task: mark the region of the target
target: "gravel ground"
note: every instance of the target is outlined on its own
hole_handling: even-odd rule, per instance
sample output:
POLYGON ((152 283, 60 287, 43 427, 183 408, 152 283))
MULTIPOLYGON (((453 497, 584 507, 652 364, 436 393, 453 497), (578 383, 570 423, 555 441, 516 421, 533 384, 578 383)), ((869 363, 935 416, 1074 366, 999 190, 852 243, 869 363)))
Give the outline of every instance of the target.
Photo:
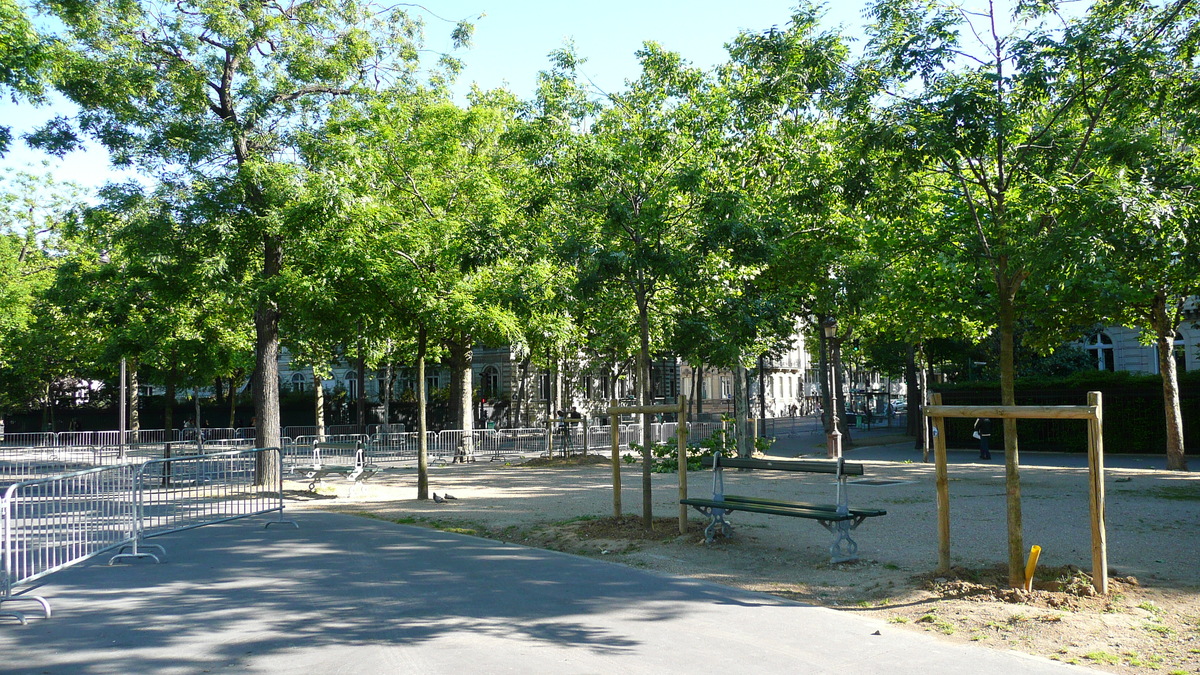
MULTIPOLYGON (((678 534, 678 483, 675 474, 652 475, 652 511, 661 520, 652 536, 613 521, 612 469, 607 464, 533 467, 513 461, 431 466, 430 491, 458 498, 442 504, 416 500, 416 470, 388 469, 355 489, 335 478, 309 493, 306 483, 286 483, 288 508, 311 508, 355 513, 611 559, 624 564, 715 581, 851 611, 873 612, 893 623, 1000 648, 1015 649, 1118 672, 1200 673, 1200 483, 1200 476, 1141 469, 1111 469, 1106 472, 1108 554, 1112 591, 1108 598, 1088 597, 1086 575, 1092 566, 1087 469, 1030 465, 1022 468, 1024 543, 1041 546, 1039 588, 1032 593, 1014 592, 1003 583, 1007 549, 1004 465, 1000 458, 990 463, 959 462, 950 467, 951 555, 956 574, 938 577, 934 465, 916 462, 864 460, 867 481, 850 484, 851 506, 886 508, 888 515, 866 521, 855 533, 860 561, 831 565, 828 547, 832 536, 813 521, 755 514, 732 514, 735 536, 706 545, 700 532, 704 518, 692 511, 688 535, 678 534)), ((830 475, 727 471, 726 492, 787 500, 832 501, 836 495, 830 475)), ((622 467, 622 512, 640 517, 642 499, 640 466, 622 467)), ((690 495, 703 496, 711 492, 710 472, 690 474, 690 495)))

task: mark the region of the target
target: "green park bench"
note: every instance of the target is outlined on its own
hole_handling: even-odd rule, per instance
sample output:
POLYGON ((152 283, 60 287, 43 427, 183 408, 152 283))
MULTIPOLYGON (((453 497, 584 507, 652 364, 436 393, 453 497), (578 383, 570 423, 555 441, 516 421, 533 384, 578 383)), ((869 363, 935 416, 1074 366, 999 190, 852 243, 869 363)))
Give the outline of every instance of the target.
POLYGON ((863 476, 864 470, 862 463, 848 463, 843 460, 795 460, 744 458, 732 458, 715 455, 701 459, 703 464, 713 468, 713 495, 711 499, 690 498, 679 500, 683 504, 691 506, 711 519, 705 530, 706 541, 711 543, 718 531, 727 537, 732 535, 732 527, 725 517, 726 513, 737 511, 815 520, 834 535, 830 550, 832 563, 857 560, 857 544, 849 534, 868 518, 886 515, 886 511, 879 509, 851 509, 849 504, 846 480, 848 476, 863 476), (776 500, 724 494, 724 468, 830 474, 836 478, 836 503, 826 504, 776 500))

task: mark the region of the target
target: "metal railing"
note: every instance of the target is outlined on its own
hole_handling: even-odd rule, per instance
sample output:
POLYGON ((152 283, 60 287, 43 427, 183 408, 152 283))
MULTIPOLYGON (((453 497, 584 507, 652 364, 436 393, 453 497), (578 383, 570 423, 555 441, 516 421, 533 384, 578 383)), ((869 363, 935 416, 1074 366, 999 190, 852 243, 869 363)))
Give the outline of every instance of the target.
MULTIPOLYGON (((50 617, 49 603, 39 596, 13 596, 13 587, 32 582, 52 573, 133 541, 136 529, 134 483, 138 468, 131 463, 18 482, 8 487, 0 500, 0 605, 7 602, 34 601, 41 603, 45 617, 50 617)), ((1 615, 14 617, 25 624, 25 616, 19 612, 4 611, 1 615)))
POLYGON ((278 460, 281 452, 276 448, 231 451, 167 459, 150 460, 138 466, 136 478, 137 532, 138 540, 238 518, 283 511, 282 464, 278 460), (270 467, 269 475, 262 475, 270 467))
MULTIPOLYGON (((283 520, 282 468, 277 448, 240 450, 131 462, 15 482, 4 490, 0 505, 0 603, 39 602, 46 617, 50 617, 50 604, 39 596, 13 595, 14 588, 109 551, 130 548, 130 552, 115 555, 110 563, 129 558, 157 558, 140 548, 163 549, 158 545, 140 546, 145 538, 249 516, 278 512, 280 517, 267 525, 292 521, 283 520)), ((26 622, 23 613, 3 610, 0 614, 26 622)))
MULTIPOLYGON (((0 437, 0 448, 12 447, 19 448, 45 447, 56 448, 102 446, 152 447, 173 444, 231 445, 235 441, 252 444, 257 433, 253 427, 227 428, 189 428, 180 429, 146 429, 125 431, 124 444, 117 430, 7 433, 0 437)), ((368 425, 366 434, 359 434, 357 425, 327 425, 322 442, 337 442, 416 433, 406 430, 404 424, 368 425)), ((589 426, 586 431, 578 425, 571 425, 570 436, 588 437, 587 448, 593 452, 609 447, 608 427, 589 426)), ((485 448, 493 447, 484 439, 487 434, 497 433, 501 436, 527 436, 533 433, 545 434, 546 428, 474 429, 473 436, 485 448)), ((282 430, 282 438, 309 444, 317 437, 317 426, 286 426, 282 430)), ((627 446, 630 439, 640 444, 640 424, 620 424, 621 446, 627 446)), ((653 424, 655 441, 666 443, 675 434, 676 422, 653 424)), ((720 428, 720 423, 689 423, 689 437, 696 438, 698 429, 708 428, 699 435, 711 436, 711 428, 720 428)), ((461 430, 450 429, 431 433, 438 435, 442 442, 457 442, 461 437, 461 430), (458 434, 454 441, 444 439, 458 434)), ((782 431, 790 422, 789 418, 768 419, 769 431, 782 431)), ((575 447, 583 444, 577 441, 575 447)))

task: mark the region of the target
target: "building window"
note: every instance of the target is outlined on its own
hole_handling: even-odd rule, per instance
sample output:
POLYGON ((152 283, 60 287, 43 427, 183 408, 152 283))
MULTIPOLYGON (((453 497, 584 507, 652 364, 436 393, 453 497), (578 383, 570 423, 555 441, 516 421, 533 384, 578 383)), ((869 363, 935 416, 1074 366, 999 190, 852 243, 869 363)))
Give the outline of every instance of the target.
POLYGON ((1094 361, 1098 370, 1115 371, 1115 351, 1112 338, 1105 333, 1102 332, 1090 338, 1087 344, 1087 349, 1094 357, 1094 361))
POLYGON ((549 401, 552 397, 551 377, 549 373, 542 373, 538 379, 538 400, 549 401))
MULTIPOLYGON (((1177 331, 1173 346, 1173 355, 1177 373, 1182 373, 1186 371, 1186 346, 1177 331)), ((1161 372, 1157 344, 1151 347, 1153 354, 1153 371, 1156 375, 1161 372)))
POLYGON ((726 399, 732 398, 732 380, 728 377, 721 377, 720 380, 721 398, 726 399))
POLYGON ((482 398, 491 399, 498 397, 500 392, 500 373, 495 367, 490 366, 484 369, 481 378, 482 398))
POLYGON ((291 379, 292 392, 297 393, 303 393, 305 390, 305 383, 306 383, 304 375, 300 373, 294 373, 291 379))
POLYGON ((357 400, 359 391, 359 384, 357 374, 353 371, 348 371, 344 377, 348 398, 357 400))

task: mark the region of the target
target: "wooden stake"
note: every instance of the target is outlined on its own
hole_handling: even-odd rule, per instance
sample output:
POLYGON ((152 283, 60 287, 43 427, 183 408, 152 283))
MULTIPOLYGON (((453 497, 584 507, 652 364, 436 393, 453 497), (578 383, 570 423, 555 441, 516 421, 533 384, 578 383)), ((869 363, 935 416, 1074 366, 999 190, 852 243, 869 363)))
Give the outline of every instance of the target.
MULTIPOLYGON (((935 453, 936 473, 936 496, 938 516, 938 573, 948 573, 950 569, 950 523, 946 442, 944 417, 936 416, 933 420, 933 441, 935 453)), ((942 397, 940 393, 933 393, 931 397, 932 409, 942 404, 942 397)))
POLYGON ((1102 392, 1093 391, 1088 393, 1088 404, 1096 409, 1095 417, 1088 422, 1088 443, 1090 494, 1090 510, 1092 534, 1092 554, 1093 586, 1100 595, 1108 595, 1108 572, 1106 542, 1104 467, 1102 429, 1102 392))
MULTIPOLYGON (((686 412, 687 397, 682 395, 679 398, 679 414, 677 428, 679 492, 679 499, 683 500, 688 498, 687 438, 688 434, 686 412)), ((679 531, 681 535, 687 532, 687 505, 679 503, 679 531)))
POLYGON ((620 519, 622 510, 621 499, 621 485, 619 443, 619 418, 616 412, 618 400, 614 399, 610 401, 609 413, 610 417, 611 453, 613 484, 613 513, 615 519, 620 519))

